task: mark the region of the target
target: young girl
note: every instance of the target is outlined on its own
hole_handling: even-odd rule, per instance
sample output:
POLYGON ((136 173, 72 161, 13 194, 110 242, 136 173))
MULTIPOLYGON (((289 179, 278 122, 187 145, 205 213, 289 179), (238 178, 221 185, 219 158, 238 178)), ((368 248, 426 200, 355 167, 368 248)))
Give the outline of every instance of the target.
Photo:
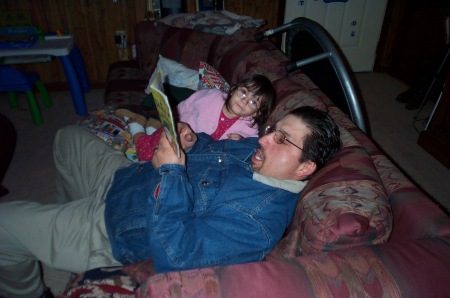
MULTIPOLYGON (((255 74, 232 86, 228 94, 216 89, 201 90, 196 92, 177 106, 179 121, 188 123, 194 132, 203 132, 209 134, 214 140, 227 139, 238 140, 242 138, 253 137, 258 137, 258 127, 266 122, 268 116, 273 108, 275 100, 275 90, 269 79, 266 76, 255 74)), ((138 158, 139 161, 151 161, 153 154, 162 132, 163 128, 156 129, 152 127, 145 128, 140 124, 136 122, 130 122, 128 125, 135 144, 138 158)), ((133 115, 130 120, 133 121, 133 115)))

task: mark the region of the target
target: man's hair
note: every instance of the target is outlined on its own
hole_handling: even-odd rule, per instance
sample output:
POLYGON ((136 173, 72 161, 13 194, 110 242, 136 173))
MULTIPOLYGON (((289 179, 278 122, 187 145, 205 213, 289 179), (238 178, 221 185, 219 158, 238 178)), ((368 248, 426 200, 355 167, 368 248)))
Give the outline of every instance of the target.
POLYGON ((273 110, 276 98, 276 92, 270 80, 266 76, 258 74, 254 74, 231 86, 226 103, 227 105, 235 90, 236 91, 239 87, 245 87, 249 92, 254 94, 254 96, 261 98, 260 108, 258 109, 257 113, 250 123, 250 127, 253 127, 255 125, 262 126, 267 120, 269 115, 273 110))
POLYGON ((305 106, 294 109, 287 114, 292 115, 302 120, 302 121, 308 128, 310 132, 305 136, 303 146, 303 154, 300 162, 311 161, 315 163, 317 168, 316 171, 322 168, 340 149, 342 144, 338 127, 334 121, 328 114, 324 112, 309 106, 305 106))

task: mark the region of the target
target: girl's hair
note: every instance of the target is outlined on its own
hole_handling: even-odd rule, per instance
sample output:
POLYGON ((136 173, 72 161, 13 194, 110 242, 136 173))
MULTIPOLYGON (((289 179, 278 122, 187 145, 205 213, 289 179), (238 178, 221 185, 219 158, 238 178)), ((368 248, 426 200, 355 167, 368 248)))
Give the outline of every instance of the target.
POLYGON ((274 107, 276 92, 270 80, 264 75, 255 74, 248 77, 240 82, 233 85, 231 87, 226 100, 225 103, 228 106, 229 101, 236 90, 241 87, 245 87, 254 96, 260 98, 260 106, 252 120, 249 126, 252 127, 255 125, 261 126, 266 123, 269 115, 272 111, 274 107))

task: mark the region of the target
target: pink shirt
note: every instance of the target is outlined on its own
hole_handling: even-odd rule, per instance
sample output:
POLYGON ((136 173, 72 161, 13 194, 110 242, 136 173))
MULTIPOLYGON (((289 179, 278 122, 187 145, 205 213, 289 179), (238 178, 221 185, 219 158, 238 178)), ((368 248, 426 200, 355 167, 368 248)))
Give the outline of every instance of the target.
MULTIPOLYGON (((188 123, 195 132, 204 132, 210 135, 215 131, 218 126, 219 122, 218 122, 227 94, 215 89, 208 89, 204 90, 200 90, 191 95, 189 98, 177 105, 180 121, 188 123)), ((258 129, 256 125, 253 127, 248 127, 253 118, 249 117, 244 119, 240 118, 224 132, 220 139, 227 139, 227 135, 231 133, 239 134, 245 138, 258 136, 258 129)))

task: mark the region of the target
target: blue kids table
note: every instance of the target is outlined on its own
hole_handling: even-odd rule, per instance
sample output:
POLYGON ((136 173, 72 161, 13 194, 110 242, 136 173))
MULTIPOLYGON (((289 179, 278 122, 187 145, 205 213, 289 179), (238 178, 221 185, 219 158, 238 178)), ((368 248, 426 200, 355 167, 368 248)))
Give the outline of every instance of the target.
POLYGON ((89 92, 90 87, 85 68, 84 62, 78 47, 74 44, 74 39, 72 35, 67 35, 63 36, 46 36, 44 40, 39 40, 31 47, 26 48, 0 49, 0 57, 3 57, 3 63, 8 64, 44 62, 46 56, 57 56, 61 63, 70 88, 73 103, 77 114, 82 115, 86 115, 87 111, 84 94, 85 92, 89 92))

